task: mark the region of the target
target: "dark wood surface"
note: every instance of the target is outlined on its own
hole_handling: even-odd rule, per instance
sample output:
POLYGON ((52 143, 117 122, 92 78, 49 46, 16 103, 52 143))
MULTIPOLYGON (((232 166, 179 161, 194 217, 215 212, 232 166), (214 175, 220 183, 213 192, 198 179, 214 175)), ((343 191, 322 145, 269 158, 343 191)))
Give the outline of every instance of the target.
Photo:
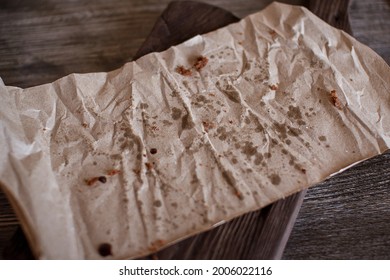
POLYGON ((203 34, 217 29, 240 20, 231 13, 221 8, 207 4, 189 1, 187 2, 171 2, 161 15, 157 20, 151 32, 133 58, 135 60, 142 56, 152 52, 161 52, 172 46, 176 45, 199 34, 203 34))
MULTIPOLYGON (((84 1, 72 2, 51 0, 21 1, 0 1, 0 74, 6 84, 24 87, 52 81, 67 74, 74 72, 109 71, 143 53, 135 53, 145 38, 168 1, 110 1, 84 1)), ((284 254, 284 258, 389 258, 390 233, 389 154, 385 154, 362 164, 324 183, 309 190, 284 254)), ((272 211, 286 213, 282 206, 289 207, 288 200, 275 205, 232 221, 224 226, 230 230, 219 227, 209 233, 201 234, 163 251, 157 256, 163 258, 278 258, 282 253, 274 249, 267 252, 264 246, 268 242, 284 247, 287 231, 281 236, 264 234, 261 230, 267 222, 271 232, 284 223, 288 227, 295 215, 278 215, 278 219, 270 219, 272 211), (246 229, 242 225, 251 225, 246 229)), ((348 9, 347 1, 288 1, 298 4, 304 4, 320 16, 335 26, 348 29, 347 15, 356 15, 350 21, 350 26, 359 39, 373 47, 389 62, 389 44, 389 4, 385 1, 370 1, 371 5, 363 1, 355 0, 348 9)), ((4 196, 0 194, 0 251, 8 244, 17 227, 17 221, 4 196)), ((265 6, 270 1, 235 1, 208 1, 226 8, 241 16, 254 12, 265 6)), ((18 251, 26 245, 19 230, 12 241, 18 251)), ((289 202, 299 202, 299 196, 289 202)), ((161 45, 161 40, 154 45, 161 45)))
MULTIPOLYGON (((319 185, 312 187, 308 191, 284 252, 283 259, 390 259, 390 151, 384 154, 359 164, 319 185)), ((334 26, 346 30, 350 30, 357 39, 371 47, 381 55, 388 64, 390 63, 390 1, 382 0, 354 0, 349 4, 345 1, 309 1, 308 7, 320 17, 334 26), (343 16, 348 13, 348 22, 343 16)))

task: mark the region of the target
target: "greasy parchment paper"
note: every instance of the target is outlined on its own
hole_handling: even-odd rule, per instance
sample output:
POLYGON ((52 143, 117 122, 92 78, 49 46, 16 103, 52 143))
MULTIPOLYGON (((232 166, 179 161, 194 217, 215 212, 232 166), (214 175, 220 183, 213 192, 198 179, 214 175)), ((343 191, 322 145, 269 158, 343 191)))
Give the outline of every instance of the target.
POLYGON ((390 146, 390 70, 388 65, 370 49, 343 32, 329 26, 304 8, 275 3, 262 11, 214 32, 193 38, 162 53, 152 53, 109 73, 72 74, 50 84, 24 89, 0 85, 1 110, 0 135, 0 178, 1 186, 15 206, 34 252, 40 259, 65 259, 132 258, 148 254, 187 236, 206 230, 221 222, 264 206, 317 183, 346 167, 385 151, 390 146), (193 66, 198 56, 206 57, 209 62, 197 71, 193 66), (191 76, 181 75, 176 69, 180 65, 191 70, 191 76))

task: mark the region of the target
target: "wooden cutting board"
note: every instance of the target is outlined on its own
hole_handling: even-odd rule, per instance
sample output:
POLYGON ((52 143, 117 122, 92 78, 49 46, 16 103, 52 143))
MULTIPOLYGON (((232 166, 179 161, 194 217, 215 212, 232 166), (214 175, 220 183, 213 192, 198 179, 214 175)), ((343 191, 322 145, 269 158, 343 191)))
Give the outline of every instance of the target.
MULTIPOLYGON (((304 197, 305 192, 301 192, 277 202, 261 210, 246 214, 218 227, 180 242, 149 257, 163 259, 280 259, 291 231, 304 197)), ((165 10, 159 18, 149 36, 136 54, 134 60, 150 52, 162 51, 196 35, 208 32, 240 20, 232 14, 220 8, 197 2, 172 2, 165 10)), ((330 1, 326 4, 321 4, 321 1, 306 1, 306 6, 315 13, 333 25, 350 32, 347 10, 349 1, 330 1)), ((22 230, 19 228, 9 242, 4 251, 4 258, 9 259, 28 259, 33 258, 22 230)), ((5 209, 2 204, 0 209, 5 209)))

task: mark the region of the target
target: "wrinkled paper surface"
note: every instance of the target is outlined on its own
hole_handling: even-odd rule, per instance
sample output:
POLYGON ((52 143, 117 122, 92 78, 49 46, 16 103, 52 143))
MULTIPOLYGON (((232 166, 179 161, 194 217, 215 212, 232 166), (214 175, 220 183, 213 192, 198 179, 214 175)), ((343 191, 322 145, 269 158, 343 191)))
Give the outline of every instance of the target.
POLYGON ((15 206, 36 256, 43 259, 67 259, 132 258, 148 254, 183 238, 208 229, 219 223, 264 206, 317 183, 346 167, 385 151, 390 146, 390 68, 375 52, 344 33, 331 27, 303 8, 275 3, 260 12, 252 15, 239 22, 205 35, 195 37, 162 53, 152 53, 109 73, 72 74, 49 84, 23 89, 1 85, 0 161, 1 185, 15 206), (199 55, 208 58, 208 64, 198 71, 192 66, 199 55), (176 71, 179 65, 191 70, 191 76, 184 76, 176 71), (110 252, 102 252, 101 244, 111 245, 110 252))

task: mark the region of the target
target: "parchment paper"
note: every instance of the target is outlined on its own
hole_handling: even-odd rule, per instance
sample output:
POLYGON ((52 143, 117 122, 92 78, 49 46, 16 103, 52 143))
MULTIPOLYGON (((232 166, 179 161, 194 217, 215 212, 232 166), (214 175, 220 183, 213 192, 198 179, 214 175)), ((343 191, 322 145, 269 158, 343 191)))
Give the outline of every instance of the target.
POLYGON ((355 163, 381 153, 390 146, 390 70, 388 65, 374 52, 345 33, 326 24, 304 8, 275 3, 237 23, 204 35, 195 37, 162 53, 152 53, 109 73, 72 74, 49 84, 26 89, 1 85, 0 160, 0 184, 16 209, 34 252, 40 259, 66 259, 133 258, 148 254, 183 238, 205 230, 246 212, 258 209, 298 191, 309 187, 355 163))

